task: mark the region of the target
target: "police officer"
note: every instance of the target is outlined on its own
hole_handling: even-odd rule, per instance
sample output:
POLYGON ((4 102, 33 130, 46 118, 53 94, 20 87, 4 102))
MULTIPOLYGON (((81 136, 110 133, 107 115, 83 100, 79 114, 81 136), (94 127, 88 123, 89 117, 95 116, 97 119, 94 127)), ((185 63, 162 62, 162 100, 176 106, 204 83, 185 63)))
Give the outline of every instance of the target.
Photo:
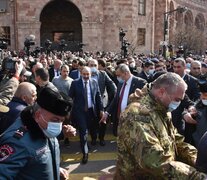
POLYGON ((116 168, 115 179, 119 180, 126 179, 179 179, 206 179, 206 175, 194 169, 197 152, 193 146, 184 142, 184 137, 178 134, 170 119, 170 112, 176 109, 179 105, 184 96, 187 86, 183 79, 174 73, 167 73, 162 75, 156 80, 153 82, 152 86, 142 92, 140 99, 130 104, 121 115, 120 123, 118 129, 118 138, 117 142, 118 148, 118 159, 116 168))
POLYGON ((49 88, 44 88, 40 93, 37 99, 37 103, 33 106, 28 107, 22 112, 20 117, 1 135, 0 140, 0 179, 21 179, 56 180, 60 179, 60 174, 66 179, 68 174, 65 170, 59 167, 60 161, 60 154, 58 142, 56 138, 62 130, 62 123, 71 107, 71 105, 66 101, 65 101, 59 93, 54 91, 49 88))

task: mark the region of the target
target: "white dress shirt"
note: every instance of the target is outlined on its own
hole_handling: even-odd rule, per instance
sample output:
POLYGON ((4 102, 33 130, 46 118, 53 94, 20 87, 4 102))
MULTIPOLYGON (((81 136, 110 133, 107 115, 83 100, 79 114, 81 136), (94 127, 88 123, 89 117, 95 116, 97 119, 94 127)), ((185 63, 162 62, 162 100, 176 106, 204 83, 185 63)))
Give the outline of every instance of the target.
MULTIPOLYGON (((91 89, 90 90, 89 79, 87 82, 87 92, 88 104, 88 108, 92 108, 93 103, 92 102, 91 89)), ((86 80, 82 79, 83 83, 83 87, 85 88, 85 81, 86 80)))

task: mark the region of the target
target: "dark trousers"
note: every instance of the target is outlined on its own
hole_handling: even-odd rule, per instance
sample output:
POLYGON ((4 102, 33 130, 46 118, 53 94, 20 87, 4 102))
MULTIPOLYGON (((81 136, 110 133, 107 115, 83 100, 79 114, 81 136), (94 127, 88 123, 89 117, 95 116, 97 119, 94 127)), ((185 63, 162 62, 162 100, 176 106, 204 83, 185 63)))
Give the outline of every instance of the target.
POLYGON ((83 154, 88 154, 88 142, 87 144, 88 133, 90 132, 91 137, 92 139, 96 139, 97 137, 96 127, 97 125, 97 121, 94 115, 93 110, 91 107, 86 113, 85 111, 85 118, 83 119, 78 121, 79 132, 80 140, 81 149, 83 154))
POLYGON ((104 140, 106 129, 106 124, 102 123, 101 122, 98 126, 99 139, 102 140, 104 140))

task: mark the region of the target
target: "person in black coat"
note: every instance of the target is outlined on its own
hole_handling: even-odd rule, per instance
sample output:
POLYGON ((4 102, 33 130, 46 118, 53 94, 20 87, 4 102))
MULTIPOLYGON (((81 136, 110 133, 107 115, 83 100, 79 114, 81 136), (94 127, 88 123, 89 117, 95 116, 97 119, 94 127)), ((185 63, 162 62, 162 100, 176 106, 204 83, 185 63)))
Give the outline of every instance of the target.
POLYGON ((130 71, 129 67, 125 64, 120 64, 116 69, 116 73, 120 82, 119 83, 117 88, 117 92, 112 102, 108 108, 107 108, 105 113, 102 119, 103 121, 107 119, 110 114, 112 116, 113 126, 113 133, 116 137, 117 135, 117 130, 119 119, 120 113, 124 111, 124 110, 128 104, 129 103, 128 98, 132 93, 134 93, 137 88, 142 89, 143 87, 147 82, 147 81, 141 78, 133 76, 130 71), (123 98, 121 98, 121 94, 123 93, 123 98))
POLYGON ((143 68, 142 72, 137 76, 139 77, 146 80, 148 83, 152 81, 152 77, 155 69, 154 63, 151 61, 147 61, 143 64, 143 68))
POLYGON ((182 116, 182 112, 183 113, 185 109, 191 109, 193 104, 199 99, 200 95, 199 87, 198 84, 198 80, 194 77, 190 75, 185 72, 186 64, 185 60, 182 58, 178 58, 174 60, 173 67, 174 72, 181 76, 184 80, 188 86, 187 90, 186 91, 186 95, 187 95, 189 99, 188 101, 185 96, 185 100, 184 98, 185 103, 181 102, 181 104, 176 110, 172 112, 172 119, 173 123, 178 130, 178 132, 184 135, 185 137, 185 141, 194 145, 193 143, 193 139, 192 135, 195 130, 196 126, 195 125, 196 122, 194 121, 192 117, 190 117, 190 113, 184 114, 185 116, 186 117, 182 116), (180 124, 179 127, 176 127, 177 122, 178 123, 180 124), (184 127, 184 129, 180 129, 178 128, 184 127), (185 121, 181 120, 184 119, 185 121))

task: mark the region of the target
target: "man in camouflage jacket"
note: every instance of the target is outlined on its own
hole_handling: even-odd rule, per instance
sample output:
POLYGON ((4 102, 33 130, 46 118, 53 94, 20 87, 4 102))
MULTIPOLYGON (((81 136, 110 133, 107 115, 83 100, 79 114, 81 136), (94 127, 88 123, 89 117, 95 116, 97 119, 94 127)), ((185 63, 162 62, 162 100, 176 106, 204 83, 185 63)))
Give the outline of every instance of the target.
POLYGON ((140 92, 141 95, 138 101, 137 100, 131 103, 123 113, 122 113, 118 130, 118 158, 115 176, 114 179, 120 180, 123 179, 132 180, 139 179, 143 180, 160 179, 180 179, 184 180, 195 179, 206 179, 206 175, 194 169, 197 152, 195 148, 189 144, 183 142, 184 137, 177 133, 170 119, 170 112, 176 108, 184 97, 184 94, 187 86, 181 77, 173 73, 166 73, 158 78, 146 92, 140 92))

